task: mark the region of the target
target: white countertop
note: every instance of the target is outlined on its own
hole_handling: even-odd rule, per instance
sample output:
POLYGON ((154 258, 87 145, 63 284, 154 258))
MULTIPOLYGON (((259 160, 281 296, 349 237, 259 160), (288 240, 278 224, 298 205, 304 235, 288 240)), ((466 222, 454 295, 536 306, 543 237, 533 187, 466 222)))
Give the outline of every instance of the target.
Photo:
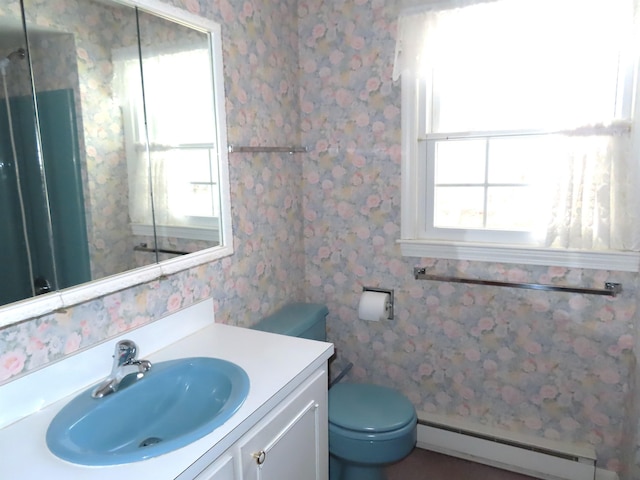
POLYGON ((0 428, 0 462, 0 479, 5 480, 74 480, 96 480, 120 478, 167 480, 191 478, 219 456, 317 369, 324 365, 334 351, 331 344, 213 323, 212 305, 207 301, 114 339, 0 387, 0 428), (155 362, 184 357, 198 356, 217 357, 236 363, 246 371, 250 379, 249 394, 240 409, 225 423, 206 436, 182 448, 151 459, 121 465, 92 467, 69 463, 53 455, 46 446, 45 435, 50 421, 67 402, 77 394, 108 375, 110 371, 115 343, 124 338, 132 339, 139 345, 140 357, 155 362))

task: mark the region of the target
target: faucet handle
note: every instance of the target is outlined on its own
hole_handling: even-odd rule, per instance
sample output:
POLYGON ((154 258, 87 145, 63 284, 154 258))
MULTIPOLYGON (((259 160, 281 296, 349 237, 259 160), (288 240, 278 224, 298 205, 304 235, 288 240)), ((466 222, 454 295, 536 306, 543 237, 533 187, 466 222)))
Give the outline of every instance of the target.
POLYGON ((151 370, 152 366, 151 362, 147 360, 140 360, 140 361, 133 362, 137 364, 138 364, 140 374, 141 373, 145 373, 151 370))

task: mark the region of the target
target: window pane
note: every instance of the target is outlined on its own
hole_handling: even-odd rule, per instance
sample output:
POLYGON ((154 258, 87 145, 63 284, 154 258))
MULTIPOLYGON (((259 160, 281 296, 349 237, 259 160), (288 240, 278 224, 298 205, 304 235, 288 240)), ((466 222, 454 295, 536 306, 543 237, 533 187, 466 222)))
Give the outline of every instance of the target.
POLYGON ((526 187, 488 187, 487 212, 487 228, 491 229, 508 230, 518 230, 529 231, 534 229, 537 225, 536 220, 536 215, 540 213, 533 190, 526 187))
POLYGON ((202 182, 217 183, 217 173, 216 169, 212 167, 212 163, 211 158, 212 152, 210 149, 202 148, 181 149, 184 161, 188 163, 188 171, 190 179, 195 182, 202 182))
POLYGON ((180 191, 180 196, 174 200, 180 205, 180 214, 186 216, 191 216, 210 217, 217 216, 218 209, 215 201, 217 198, 217 191, 213 190, 217 188, 215 174, 211 167, 210 154, 210 150, 206 149, 178 149, 180 161, 175 164, 178 169, 184 169, 188 174, 182 187, 176 186, 176 192, 180 191))
POLYGON ((588 2, 571 0, 525 0, 517 2, 494 2, 439 13, 437 33, 429 39, 436 54, 434 60, 435 132, 500 130, 505 129, 564 128, 587 124, 606 123, 614 119, 618 86, 620 50, 625 45, 633 17, 629 1, 593 0, 588 2))
POLYGON ((434 226, 442 228, 483 228, 484 187, 436 187, 435 194, 434 217, 434 226))
POLYGON ((208 149, 192 148, 179 148, 152 153, 152 169, 154 173, 154 203, 160 223, 176 225, 192 224, 199 221, 189 217, 215 217, 219 215, 218 194, 218 186, 210 166, 210 153, 208 149))
POLYGON ((195 184, 194 182, 188 192, 188 198, 185 199, 189 205, 185 215, 200 217, 212 217, 216 216, 212 199, 215 197, 211 184, 195 184))
POLYGON ((436 159, 435 168, 436 184, 465 184, 474 183, 476 184, 485 182, 485 166, 486 142, 483 138, 482 140, 470 140, 438 141, 436 144, 436 159))
POLYGON ((540 177, 548 174, 547 166, 557 150, 548 137, 534 136, 527 137, 507 137, 490 139, 489 148, 488 182, 493 184, 498 183, 517 183, 532 184, 537 182, 540 177))

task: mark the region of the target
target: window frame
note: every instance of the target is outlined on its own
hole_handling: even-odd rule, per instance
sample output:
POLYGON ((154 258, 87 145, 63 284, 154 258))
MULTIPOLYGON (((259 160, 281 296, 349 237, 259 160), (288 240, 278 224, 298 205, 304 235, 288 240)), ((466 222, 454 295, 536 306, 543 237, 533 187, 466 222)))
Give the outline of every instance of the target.
MULTIPOLYGON (((431 103, 426 101, 426 92, 430 90, 430 79, 418 79, 408 75, 401 75, 401 237, 398 241, 403 256, 412 257, 536 265, 632 272, 640 272, 640 252, 614 251, 599 251, 551 248, 503 243, 487 243, 475 241, 459 241, 421 237, 421 220, 424 216, 426 205, 426 196, 420 192, 426 192, 426 153, 428 136, 423 135, 432 114, 431 103), (424 105, 423 109, 418 107, 424 105)), ((629 85, 629 76, 625 75, 624 84, 629 85)), ((639 67, 634 63, 634 71, 639 67)))
MULTIPOLYGON (((529 132, 490 132, 488 133, 431 134, 418 139, 419 158, 426 161, 419 161, 418 170, 419 191, 425 192, 424 198, 418 206, 418 237, 454 241, 469 241, 497 243, 504 243, 530 246, 534 244, 533 238, 534 233, 530 231, 519 230, 481 229, 469 229, 449 227, 445 228, 434 226, 435 211, 427 206, 435 202, 437 184, 433 182, 427 182, 426 178, 435 178, 436 161, 435 156, 436 142, 444 140, 473 140, 480 139, 489 143, 491 139, 518 136, 536 135, 529 132)), ((484 184, 477 184, 486 188, 492 185, 486 178, 484 184)), ((486 214, 486 204, 483 212, 486 214)))

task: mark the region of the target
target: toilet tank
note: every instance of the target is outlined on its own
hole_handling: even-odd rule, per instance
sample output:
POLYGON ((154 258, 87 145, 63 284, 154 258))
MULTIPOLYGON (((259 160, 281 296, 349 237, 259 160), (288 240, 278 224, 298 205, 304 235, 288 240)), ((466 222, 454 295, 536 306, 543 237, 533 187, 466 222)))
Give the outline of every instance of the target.
POLYGON ((322 341, 326 341, 326 317, 328 313, 328 309, 325 305, 309 303, 292 303, 286 305, 276 312, 264 318, 251 328, 258 330, 303 338, 322 341))

